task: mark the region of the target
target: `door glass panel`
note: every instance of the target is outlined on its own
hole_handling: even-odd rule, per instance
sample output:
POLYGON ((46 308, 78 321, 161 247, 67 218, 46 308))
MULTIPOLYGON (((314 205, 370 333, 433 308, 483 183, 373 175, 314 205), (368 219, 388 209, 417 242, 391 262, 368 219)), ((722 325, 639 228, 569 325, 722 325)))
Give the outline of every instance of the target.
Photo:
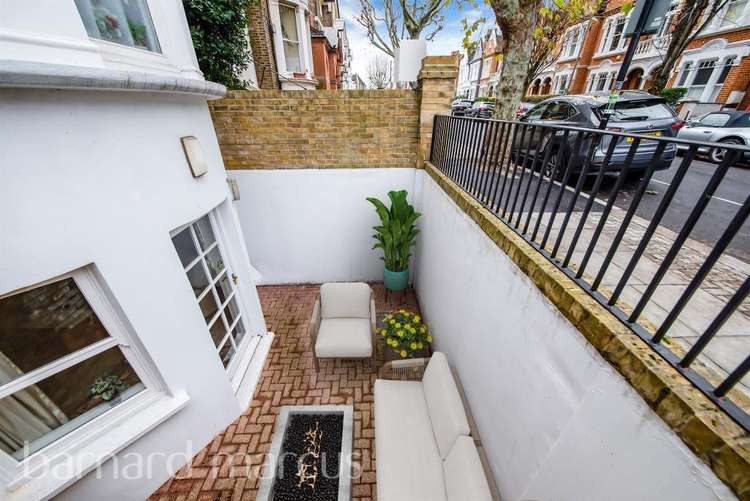
POLYGON ((223 364, 225 368, 228 366, 235 354, 234 348, 231 344, 231 339, 227 339, 226 343, 222 347, 219 352, 219 355, 223 364))
POLYGON ((226 335, 225 326, 220 315, 209 328, 210 333, 215 345, 218 347, 226 335))
POLYGON ((186 228, 171 238, 172 240, 181 262, 184 268, 198 257, 198 253, 195 247, 189 228, 186 228))
POLYGON ((199 304, 205 320, 208 322, 213 318, 218 310, 215 300, 211 291, 209 291, 200 302, 199 304))
POLYGON ((222 303, 226 301, 226 300, 230 295, 233 289, 229 277, 225 274, 218 282, 217 292, 222 303))
POLYGON ((214 247, 206 256, 206 260, 208 265, 209 271, 211 274, 212 278, 216 278, 224 269, 225 266, 221 255, 218 247, 214 247))
POLYGON ((243 338, 244 338, 245 332, 244 326, 241 317, 235 326, 232 331, 232 334, 234 338, 236 346, 239 346, 243 338))
POLYGON ((188 279, 192 287, 196 297, 200 295, 208 286, 209 282, 204 270, 203 265, 199 260, 187 273, 188 279))
POLYGON ((13 380, 17 377, 108 337, 108 333, 71 277, 63 280, 45 285, 0 299, 0 384, 13 380))
POLYGON ((215 241, 215 237, 208 215, 207 215, 195 222, 195 229, 197 238, 203 251, 206 251, 215 241))

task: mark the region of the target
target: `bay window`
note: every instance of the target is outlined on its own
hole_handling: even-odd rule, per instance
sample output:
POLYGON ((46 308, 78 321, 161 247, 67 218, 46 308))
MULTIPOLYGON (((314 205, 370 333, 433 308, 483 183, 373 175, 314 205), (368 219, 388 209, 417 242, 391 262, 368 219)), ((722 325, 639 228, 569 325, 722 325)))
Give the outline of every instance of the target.
POLYGON ((700 99, 706 86, 709 81, 714 70, 716 60, 705 60, 699 62, 693 76, 692 80, 689 84, 689 89, 686 95, 686 98, 701 100, 700 99))
POLYGON ((131 47, 139 48, 153 52, 161 52, 160 47, 149 11, 146 0, 75 0, 75 4, 79 12, 88 35, 93 38, 131 47))
POLYGON ((562 58, 571 58, 577 56, 581 40, 582 28, 581 26, 577 26, 572 28, 565 34, 565 38, 562 51, 562 58))
POLYGON ((296 8, 283 4, 279 4, 279 11, 283 48, 287 71, 300 74, 303 70, 299 36, 297 25, 296 8))
POLYGON ((599 52, 601 53, 612 52, 620 49, 624 47, 625 37, 623 37, 623 33, 627 20, 627 16, 620 16, 610 17, 606 23, 602 45, 599 52))

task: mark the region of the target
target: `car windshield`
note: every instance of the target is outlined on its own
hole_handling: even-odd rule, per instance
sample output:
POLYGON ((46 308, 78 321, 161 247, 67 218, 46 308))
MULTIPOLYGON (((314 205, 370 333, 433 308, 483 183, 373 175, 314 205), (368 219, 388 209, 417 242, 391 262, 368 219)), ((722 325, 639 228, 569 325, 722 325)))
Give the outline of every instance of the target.
MULTIPOLYGON (((618 121, 622 122, 629 121, 639 121, 674 118, 674 115, 670 108, 663 102, 647 101, 623 101, 615 105, 614 112, 610 117, 610 121, 618 121)), ((597 109, 597 114, 601 117, 603 106, 597 109)))

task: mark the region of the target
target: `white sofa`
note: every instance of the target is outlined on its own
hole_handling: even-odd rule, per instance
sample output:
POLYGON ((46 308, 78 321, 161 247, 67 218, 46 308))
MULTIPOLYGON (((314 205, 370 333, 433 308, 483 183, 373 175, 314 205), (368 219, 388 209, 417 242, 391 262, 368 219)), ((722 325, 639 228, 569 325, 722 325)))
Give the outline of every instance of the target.
POLYGON ((315 368, 318 369, 318 358, 368 358, 374 355, 373 340, 375 329, 376 316, 374 296, 370 287, 367 283, 355 282, 357 283, 326 283, 321 285, 319 296, 315 303, 309 327, 313 347, 315 368))
POLYGON ((470 434, 469 421, 462 402, 460 392, 444 354, 435 351, 428 363, 421 381, 406 381, 376 380, 374 390, 375 446, 378 501, 490 501, 495 498, 488 482, 475 440, 470 434))

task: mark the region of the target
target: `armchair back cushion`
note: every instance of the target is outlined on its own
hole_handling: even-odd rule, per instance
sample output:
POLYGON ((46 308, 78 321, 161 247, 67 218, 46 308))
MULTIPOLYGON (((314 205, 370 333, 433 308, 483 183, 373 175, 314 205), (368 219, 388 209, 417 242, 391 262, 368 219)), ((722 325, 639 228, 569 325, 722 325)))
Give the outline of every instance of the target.
POLYGON ((462 436, 457 438, 448 456, 443 463, 443 471, 447 497, 448 501, 463 501, 467 500, 478 501, 492 501, 492 496, 478 452, 471 437, 462 436))
POLYGON ((369 319, 371 314, 370 309, 371 290, 368 284, 364 283, 326 283, 321 285, 320 293, 321 305, 321 316, 323 319, 338 318, 362 318, 369 319))
POLYGON ((470 430, 467 418, 460 395, 445 355, 440 352, 434 352, 427 366, 422 380, 425 398, 432 425, 433 432, 442 460, 447 457, 456 439, 462 435, 470 435, 470 430))

